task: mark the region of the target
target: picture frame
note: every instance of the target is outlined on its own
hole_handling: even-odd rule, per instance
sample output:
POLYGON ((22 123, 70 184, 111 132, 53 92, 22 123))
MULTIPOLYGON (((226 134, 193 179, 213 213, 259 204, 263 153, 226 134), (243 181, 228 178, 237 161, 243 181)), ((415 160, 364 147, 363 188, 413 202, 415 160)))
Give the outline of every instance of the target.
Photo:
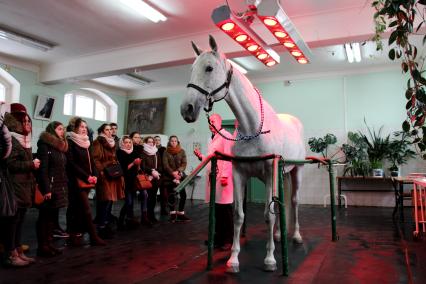
POLYGON ((43 95, 38 95, 37 98, 34 113, 34 119, 50 121, 53 115, 54 108, 56 100, 56 98, 54 97, 43 95))
POLYGON ((127 127, 126 129, 128 134, 136 131, 142 134, 159 134, 163 133, 167 100, 167 98, 155 98, 157 99, 135 100, 130 100, 128 107, 127 127))

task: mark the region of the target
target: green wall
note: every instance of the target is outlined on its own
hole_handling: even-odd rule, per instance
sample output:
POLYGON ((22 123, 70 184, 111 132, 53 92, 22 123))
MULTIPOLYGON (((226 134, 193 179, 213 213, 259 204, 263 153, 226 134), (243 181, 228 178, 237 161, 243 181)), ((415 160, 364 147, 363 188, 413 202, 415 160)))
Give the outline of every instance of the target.
MULTIPOLYGON (((31 117, 33 117, 36 100, 38 95, 45 95, 55 97, 56 99, 52 119, 59 121, 67 125, 71 116, 63 115, 64 94, 68 92, 82 88, 82 86, 71 84, 45 85, 38 82, 38 77, 37 73, 25 70, 19 68, 11 67, 9 72, 20 84, 20 102, 26 106, 31 117)), ((110 92, 105 92, 118 105, 118 120, 119 132, 121 135, 124 128, 125 114, 127 106, 127 98, 110 92)), ((33 127, 35 136, 48 125, 49 121, 37 120, 33 119, 33 127)), ((92 119, 86 119, 89 126, 95 130, 103 123, 92 119)), ((33 141, 36 142, 38 137, 33 137, 33 141)))

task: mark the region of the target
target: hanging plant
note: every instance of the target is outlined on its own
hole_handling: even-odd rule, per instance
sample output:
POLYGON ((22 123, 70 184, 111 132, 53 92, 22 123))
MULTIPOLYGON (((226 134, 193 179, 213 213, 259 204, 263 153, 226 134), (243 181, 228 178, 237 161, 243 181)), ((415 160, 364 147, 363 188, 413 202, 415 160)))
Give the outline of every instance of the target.
MULTIPOLYGON (((402 130, 412 138, 412 143, 416 145, 418 150, 426 160, 426 127, 424 126, 426 115, 426 91, 425 93, 426 79, 424 73, 424 58, 418 57, 418 49, 412 41, 411 35, 416 35, 421 28, 426 28, 425 19, 425 10, 426 0, 376 0, 371 3, 377 12, 374 14, 375 28, 375 35, 373 39, 376 41, 378 51, 382 49, 381 35, 387 30, 391 32, 388 40, 388 44, 390 48, 388 56, 392 60, 401 60, 401 68, 404 74, 409 75, 405 96, 407 100, 405 107, 407 115, 406 119, 402 122, 402 130)), ((425 45, 426 39, 426 34, 423 37, 423 45, 425 45)))

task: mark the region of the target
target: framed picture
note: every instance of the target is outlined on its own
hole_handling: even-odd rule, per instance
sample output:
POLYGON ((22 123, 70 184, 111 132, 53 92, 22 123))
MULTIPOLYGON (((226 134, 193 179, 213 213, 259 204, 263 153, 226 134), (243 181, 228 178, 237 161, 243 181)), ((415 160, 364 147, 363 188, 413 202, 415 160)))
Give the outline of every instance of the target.
POLYGON ((35 108, 34 119, 45 120, 51 120, 52 114, 53 116, 53 111, 56 98, 42 95, 38 95, 35 108))
POLYGON ((142 134, 158 134, 163 133, 165 115, 167 98, 157 98, 159 99, 135 100, 130 100, 129 102, 127 124, 127 133, 131 133, 136 131, 142 134))

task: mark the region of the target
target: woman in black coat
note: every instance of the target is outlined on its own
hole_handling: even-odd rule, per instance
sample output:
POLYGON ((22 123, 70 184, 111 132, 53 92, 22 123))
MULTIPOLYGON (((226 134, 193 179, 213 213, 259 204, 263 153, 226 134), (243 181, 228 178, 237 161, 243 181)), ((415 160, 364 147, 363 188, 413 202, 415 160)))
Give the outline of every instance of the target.
MULTIPOLYGON (((133 145, 132 140, 129 136, 123 136, 119 141, 119 148, 117 152, 117 157, 120 164, 123 170, 125 183, 125 201, 120 211, 119 221, 118 225, 119 229, 123 229, 125 224, 130 229, 135 228, 138 223, 134 218, 134 214, 133 207, 137 189, 135 184, 136 178, 141 162, 139 154, 135 149, 135 145, 133 145)), ((146 213, 146 196, 141 203, 141 211, 143 216, 143 210, 145 206, 145 215, 146 213)))
POLYGON ((41 165, 39 171, 39 182, 40 190, 46 201, 39 207, 39 215, 36 226, 37 230, 38 246, 37 254, 40 256, 55 256, 62 252, 53 246, 52 241, 53 230, 59 215, 59 209, 68 206, 68 191, 66 169, 66 153, 68 149, 68 143, 64 136, 65 130, 61 122, 54 121, 47 126, 46 131, 41 133, 37 146, 38 146, 37 155, 41 161, 41 165))
POLYGON ((68 149, 67 156, 67 171, 69 182, 68 186, 69 190, 69 204, 67 212, 67 229, 70 234, 70 240, 72 245, 79 245, 82 233, 88 232, 90 236, 90 241, 91 245, 103 245, 107 244, 97 234, 96 229, 92 221, 92 216, 91 209, 88 198, 89 188, 84 188, 79 185, 78 180, 86 184, 90 184, 94 188, 97 182, 97 173, 93 159, 90 150, 90 141, 87 132, 87 125, 85 121, 80 118, 73 118, 67 128, 68 149))

